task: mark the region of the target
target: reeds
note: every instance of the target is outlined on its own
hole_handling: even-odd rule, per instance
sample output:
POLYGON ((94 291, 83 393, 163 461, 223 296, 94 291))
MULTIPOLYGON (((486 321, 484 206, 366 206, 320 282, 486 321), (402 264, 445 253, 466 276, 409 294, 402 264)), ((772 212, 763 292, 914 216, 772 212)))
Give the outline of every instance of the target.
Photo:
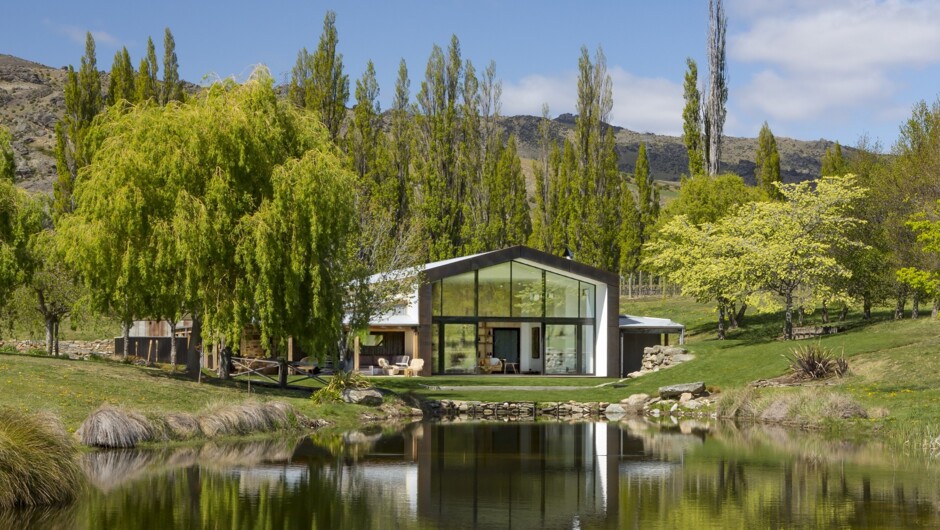
POLYGON ((70 502, 76 498, 84 484, 82 472, 78 462, 78 450, 59 420, 48 414, 26 414, 10 408, 0 408, 0 508, 47 506, 70 502))
POLYGON ((109 405, 104 405, 90 415, 82 424, 76 434, 83 444, 97 447, 118 448, 134 447, 144 442, 171 440, 180 441, 203 437, 212 438, 260 433, 309 425, 289 404, 281 402, 246 402, 235 404, 216 403, 209 406, 198 414, 174 413, 162 416, 156 415, 149 418, 139 412, 109 405))

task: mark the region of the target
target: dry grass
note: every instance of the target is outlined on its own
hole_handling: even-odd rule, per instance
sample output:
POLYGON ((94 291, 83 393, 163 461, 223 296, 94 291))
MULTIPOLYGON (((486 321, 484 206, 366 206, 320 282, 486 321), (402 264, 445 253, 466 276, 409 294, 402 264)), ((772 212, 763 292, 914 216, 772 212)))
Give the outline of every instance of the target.
POLYGON ((109 448, 128 448, 135 447, 141 443, 154 440, 157 431, 151 421, 142 414, 135 411, 105 404, 89 415, 76 432, 81 443, 89 446, 109 448))
POLYGON ((856 400, 847 394, 817 387, 801 387, 784 391, 767 391, 761 392, 756 389, 749 388, 727 392, 721 395, 717 404, 717 411, 720 417, 758 421, 763 423, 797 425, 803 427, 818 427, 829 421, 868 418, 868 412, 856 400))
POLYGON ((76 498, 84 483, 81 469, 78 463, 78 451, 62 424, 53 416, 46 414, 25 415, 20 411, 3 407, 0 411, 0 508, 43 506, 67 503, 76 498))
POLYGON ((269 432, 277 429, 291 427, 291 419, 297 416, 292 407, 283 403, 265 403, 248 402, 240 404, 226 404, 218 403, 210 406, 200 414, 198 420, 200 428, 206 437, 211 438, 221 436, 241 435, 260 432, 269 432))
POLYGON ((165 424, 170 438, 177 440, 187 440, 204 435, 203 434, 197 417, 187 413, 174 413, 162 417, 165 424))

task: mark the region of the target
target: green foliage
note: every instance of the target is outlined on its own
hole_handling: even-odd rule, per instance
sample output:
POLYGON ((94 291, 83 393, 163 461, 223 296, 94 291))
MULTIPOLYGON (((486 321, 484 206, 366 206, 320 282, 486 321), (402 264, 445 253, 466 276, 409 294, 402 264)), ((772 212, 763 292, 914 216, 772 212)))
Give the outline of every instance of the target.
POLYGON ((14 153, 12 147, 12 136, 6 127, 0 125, 0 180, 5 180, 12 183, 15 179, 15 164, 14 153))
POLYGON ((821 176, 840 176, 847 173, 847 165, 843 155, 840 143, 836 142, 833 147, 827 147, 821 162, 821 176))
POLYGON ((258 70, 244 86, 230 81, 213 85, 194 101, 169 107, 137 106, 120 112, 110 109, 90 133, 97 148, 76 195, 77 211, 63 221, 62 230, 66 262, 82 273, 98 311, 111 311, 126 323, 137 317, 167 318, 185 309, 201 316, 207 333, 236 345, 245 324, 262 318, 267 339, 276 334, 278 344, 292 335, 306 347, 317 345, 317 355, 337 336, 341 318, 341 300, 349 275, 353 179, 340 166, 335 148, 314 119, 277 100, 268 72, 258 70))
POLYGON ((687 71, 684 78, 684 96, 685 106, 683 110, 683 140, 687 149, 689 177, 694 177, 705 172, 704 148, 703 144, 701 110, 702 105, 700 92, 698 88, 698 71, 696 62, 692 58, 687 58, 687 71))
POLYGON ((167 26, 164 35, 163 82, 161 89, 160 100, 161 104, 165 105, 172 101, 183 101, 183 95, 182 86, 178 72, 178 62, 175 50, 175 40, 169 28, 167 26))
POLYGON ((135 74, 127 48, 123 46, 121 51, 116 52, 110 73, 109 85, 109 89, 107 97, 107 104, 113 105, 123 100, 132 103, 136 102, 137 95, 135 74))
POLYGON ((326 13, 318 46, 312 55, 304 48, 299 52, 296 64, 293 69, 289 89, 290 99, 298 106, 316 111, 329 133, 332 140, 336 141, 346 113, 346 103, 349 97, 349 76, 343 73, 343 56, 337 52, 338 36, 335 25, 336 13, 330 10, 326 13))
POLYGON ((679 214, 685 215, 692 224, 715 223, 727 215, 732 214, 742 205, 749 202, 755 202, 763 199, 759 189, 747 185, 741 177, 732 173, 727 173, 713 177, 701 174, 688 178, 683 178, 677 198, 668 204, 664 212, 664 218, 670 218, 679 214))
POLYGON ((777 186, 781 183, 780 166, 780 159, 775 138, 768 125, 765 121, 758 136, 758 147, 755 158, 755 175, 758 186, 771 199, 778 200, 783 198, 777 186))
POLYGON ((365 376, 355 371, 337 371, 330 379, 327 385, 312 394, 311 399, 320 404, 340 402, 343 391, 350 389, 367 389, 373 386, 365 376))
POLYGON ((146 57, 142 58, 138 69, 135 83, 136 87, 136 101, 142 103, 153 100, 158 101, 160 97, 160 89, 159 82, 157 78, 158 72, 158 67, 155 47, 152 38, 148 37, 146 57))
POLYGON ((825 347, 818 343, 815 343, 794 348, 785 357, 790 364, 791 371, 811 379, 824 379, 836 375, 841 377, 847 373, 848 365, 843 353, 837 358, 831 348, 825 347))

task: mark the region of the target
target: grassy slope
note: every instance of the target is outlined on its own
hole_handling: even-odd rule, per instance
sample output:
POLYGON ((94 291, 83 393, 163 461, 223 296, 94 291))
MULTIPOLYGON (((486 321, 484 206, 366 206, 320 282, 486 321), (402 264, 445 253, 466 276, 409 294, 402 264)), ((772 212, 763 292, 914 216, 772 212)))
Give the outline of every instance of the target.
MULTIPOLYGON (((686 324, 689 331, 687 347, 697 356, 692 362, 624 382, 622 387, 596 386, 614 379, 481 376, 421 378, 375 377, 378 386, 440 399, 544 401, 617 401, 636 392, 654 393, 662 385, 703 380, 709 386, 725 390, 743 386, 755 379, 776 377, 786 372, 788 363, 783 355, 804 342, 790 343, 777 340, 782 320, 780 314, 748 314, 744 328, 730 332, 728 341, 714 340, 714 313, 710 307, 682 298, 625 301, 622 312, 631 314, 665 316, 686 324), (463 386, 518 386, 523 385, 557 386, 569 389, 549 390, 496 389, 490 390, 459 389, 463 386)), ((127 365, 21 356, 0 355, 0 403, 28 410, 48 410, 60 416, 73 430, 89 412, 105 401, 145 410, 164 411, 196 411, 211 402, 246 399, 246 388, 218 382, 194 383, 161 371, 127 365)), ((857 397, 865 406, 886 408, 890 413, 889 421, 901 426, 935 423, 940 416, 940 324, 928 319, 893 321, 885 311, 869 323, 850 316, 847 332, 821 339, 821 344, 846 353, 853 374, 830 384, 857 397)), ((264 396, 287 400, 310 416, 353 419, 361 409, 341 406, 315 407, 304 392, 283 392, 253 387, 264 396)))

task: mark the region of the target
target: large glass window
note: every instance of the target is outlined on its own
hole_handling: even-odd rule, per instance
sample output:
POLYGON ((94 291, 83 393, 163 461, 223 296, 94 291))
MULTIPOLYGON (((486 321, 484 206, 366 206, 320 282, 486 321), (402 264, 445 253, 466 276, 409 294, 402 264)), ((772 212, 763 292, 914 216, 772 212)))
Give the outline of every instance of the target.
POLYGON ((542 270, 516 262, 512 262, 512 293, 513 297, 512 312, 512 317, 543 317, 543 291, 542 270))
POLYGON ((591 325, 582 325, 581 328, 581 373, 586 374, 594 374, 594 327, 591 325))
POLYGON ((440 357, 440 324, 435 323, 431 325, 431 359, 432 373, 436 374, 441 372, 440 357))
POLYGON ((442 279, 443 285, 442 316, 475 316, 475 272, 470 272, 442 279))
POLYGON ((579 281, 546 271, 545 276, 546 286, 546 317, 579 318, 579 281))
POLYGON ((441 316, 441 293, 442 283, 440 280, 433 283, 431 287, 431 294, 432 316, 441 316))
POLYGON ((510 283, 512 270, 509 262, 478 270, 478 299, 479 317, 509 317, 511 301, 510 294, 510 283))
POLYGON ((444 324, 443 360, 445 374, 453 374, 474 373, 477 361, 476 346, 476 324, 444 324))
POLYGON ((545 338, 545 361, 544 370, 546 374, 566 374, 577 373, 578 369, 577 362, 577 325, 553 325, 546 325, 545 338))
POLYGON ((580 282, 580 318, 595 318, 595 286, 592 284, 580 282))

